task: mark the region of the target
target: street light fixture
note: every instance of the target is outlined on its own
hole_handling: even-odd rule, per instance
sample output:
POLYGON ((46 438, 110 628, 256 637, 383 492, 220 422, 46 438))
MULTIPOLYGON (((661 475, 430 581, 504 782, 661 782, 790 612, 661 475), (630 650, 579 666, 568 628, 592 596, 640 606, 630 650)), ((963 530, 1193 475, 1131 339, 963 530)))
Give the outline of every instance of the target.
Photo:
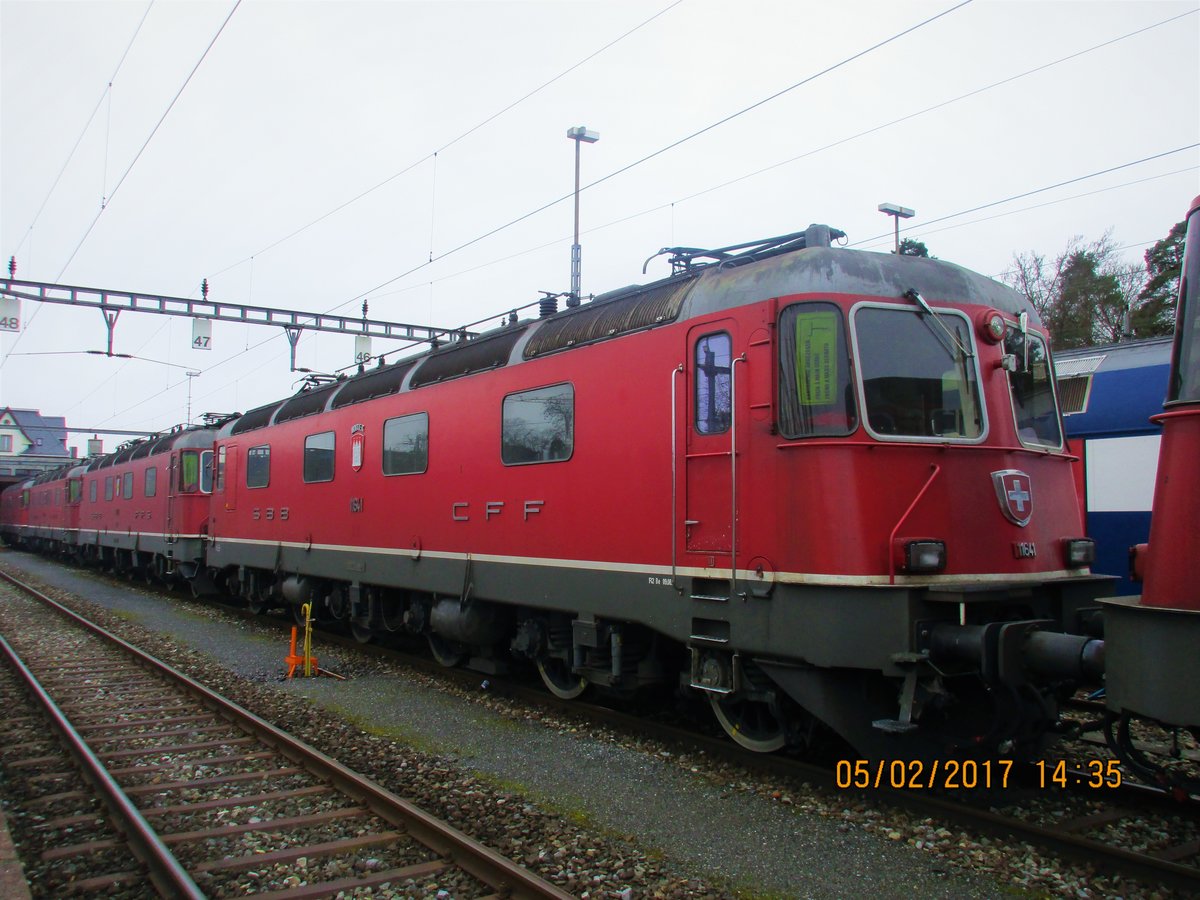
POLYGON ((894 217, 895 228, 894 231, 894 253, 899 255, 899 220, 902 218, 912 218, 915 214, 915 210, 890 203, 881 203, 878 207, 879 211, 894 217))
POLYGON ((576 307, 580 305, 581 289, 581 249, 579 239, 579 204, 580 182, 580 143, 596 143, 599 139, 598 132, 588 130, 584 125, 567 129, 567 137, 575 142, 575 179, 574 202, 574 240, 571 251, 571 282, 570 295, 567 300, 567 307, 576 307))

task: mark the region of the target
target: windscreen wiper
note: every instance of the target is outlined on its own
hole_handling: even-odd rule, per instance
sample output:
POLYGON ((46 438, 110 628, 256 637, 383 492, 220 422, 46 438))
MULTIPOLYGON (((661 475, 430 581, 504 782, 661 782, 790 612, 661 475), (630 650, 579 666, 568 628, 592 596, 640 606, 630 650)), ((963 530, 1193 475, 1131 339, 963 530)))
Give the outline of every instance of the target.
MULTIPOLYGON (((904 293, 903 297, 916 303, 937 325, 942 332, 934 331, 935 335, 951 355, 951 358, 957 360, 955 349, 965 358, 973 357, 973 353, 965 347, 932 309, 924 298, 914 289, 910 289, 904 293), (948 344, 946 338, 950 339, 948 344)), ((922 316, 923 320, 930 321, 922 316)))

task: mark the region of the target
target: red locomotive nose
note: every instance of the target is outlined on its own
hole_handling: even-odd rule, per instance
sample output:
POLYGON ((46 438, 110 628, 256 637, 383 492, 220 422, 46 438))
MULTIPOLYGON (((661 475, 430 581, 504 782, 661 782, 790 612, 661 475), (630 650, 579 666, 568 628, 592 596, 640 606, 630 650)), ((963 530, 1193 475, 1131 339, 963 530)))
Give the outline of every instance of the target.
POLYGON ((1200 474, 1196 464, 1200 449, 1200 403, 1189 408, 1173 410, 1155 418, 1163 427, 1158 480, 1155 493, 1149 545, 1145 558, 1143 606, 1200 611, 1200 592, 1195 579, 1195 560, 1200 557, 1200 474))
POLYGON ((1142 606, 1200 611, 1200 590, 1196 587, 1193 567, 1200 550, 1200 472, 1195 463, 1200 454, 1200 196, 1193 200, 1188 217, 1189 224, 1180 276, 1180 290, 1176 315, 1176 328, 1165 413, 1152 419, 1163 426, 1142 606))

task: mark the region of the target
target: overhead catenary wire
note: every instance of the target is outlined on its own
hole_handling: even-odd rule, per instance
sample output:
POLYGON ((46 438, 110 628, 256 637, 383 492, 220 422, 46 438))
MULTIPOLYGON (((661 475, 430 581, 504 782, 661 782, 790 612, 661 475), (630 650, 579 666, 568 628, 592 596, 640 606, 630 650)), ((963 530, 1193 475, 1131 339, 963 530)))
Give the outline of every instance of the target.
MULTIPOLYGON (((193 78, 241 4, 243 0, 234 0, 234 4, 212 38, 159 119, 113 188, 108 198, 109 205, 143 155, 151 142, 193 78)), ((60 280, 90 235, 96 224, 107 207, 106 204, 95 216, 77 245, 63 266, 55 280, 60 280)))
MULTIPOLYGON (((919 226, 914 226, 912 230, 920 232, 922 236, 947 231, 1024 212, 1056 205, 1066 202, 1197 170, 1200 166, 1191 166, 1155 175, 1049 201, 999 213, 963 223, 953 224, 927 232, 919 226)), ((450 273, 434 280, 440 283, 561 244, 565 238, 557 237, 548 241, 450 273)), ((590 235, 674 206, 674 202, 642 210, 581 231, 581 235, 590 235)), ((387 297, 423 288, 427 284, 423 282, 404 287, 380 296, 387 297)), ((892 235, 888 234, 887 240, 871 246, 891 245, 892 235)))
MULTIPOLYGON (((974 0, 962 0, 956 5, 927 18, 863 49, 787 87, 777 91, 745 107, 711 123, 581 187, 580 192, 596 187, 696 138, 732 121, 815 80, 831 73, 928 25, 970 4, 974 0)), ((428 266, 478 243, 574 197, 576 193, 572 192, 563 195, 434 257, 390 279, 331 308, 327 313, 356 302, 391 284, 428 266)))
MULTIPOLYGON (((1146 157, 1069 179, 973 207, 968 209, 927 220, 919 226, 915 225, 901 228, 899 232, 907 232, 919 227, 923 228, 928 226, 1041 193, 1128 168, 1200 147, 1200 141, 1188 145, 1154 154, 1146 157)), ((847 246, 856 247, 871 244, 889 236, 888 232, 858 241, 852 242, 847 246)))
MULTIPOLYGON (((1200 11, 1193 9, 1047 62, 905 115, 871 127, 805 152, 672 200, 668 203, 662 203, 588 229, 583 234, 590 234, 669 208, 671 212, 671 236, 674 243, 674 212, 677 205, 726 188, 782 167, 946 107, 1059 65, 1150 31, 1200 11)), ((538 245, 432 280, 438 282, 447 280, 556 245, 565 238, 556 238, 538 245)), ((399 292, 416 289, 425 284, 401 288, 399 292)), ((912 229, 924 228, 913 224, 912 229)))
POLYGON ((674 203, 682 203, 730 186, 800 160, 945 108, 951 105, 1025 78, 1161 27, 1182 18, 1200 13, 1200 9, 1193 9, 1160 21, 1028 69, 872 127, 773 164, 677 199, 674 203))
MULTIPOLYGON (((59 282, 88 238, 120 188, 128 177, 207 56, 230 20, 241 4, 242 0, 234 0, 234 4, 185 80, 129 164, 88 226, 85 232, 54 280, 59 282)), ((19 333, 8 351, 0 362, 0 369, 5 364, 41 308, 39 305, 25 324, 25 329, 19 333)))
POLYGON ((244 264, 257 255, 263 255, 377 191, 431 159, 434 159, 436 177, 436 157, 442 153, 539 93, 681 4, 685 0, 675 0, 670 4, 515 100, 491 114, 450 140, 369 188, 341 203, 309 222, 252 254, 215 272, 213 277, 221 275, 244 264))
POLYGON ((27 241, 30 237, 43 211, 53 195, 79 147, 91 126, 97 113, 107 98, 111 106, 111 91, 123 65, 155 1, 150 0, 114 70, 92 111, 71 148, 58 173, 38 208, 30 224, 24 233, 21 240, 9 256, 18 256, 27 241))

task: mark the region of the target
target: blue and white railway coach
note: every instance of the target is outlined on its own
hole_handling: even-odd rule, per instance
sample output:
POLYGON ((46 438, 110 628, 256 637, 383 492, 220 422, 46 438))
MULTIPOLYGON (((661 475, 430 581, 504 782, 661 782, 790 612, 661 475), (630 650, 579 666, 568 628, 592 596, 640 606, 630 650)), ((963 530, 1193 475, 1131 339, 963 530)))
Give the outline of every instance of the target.
POLYGON ((1076 469, 1081 498, 1085 499, 1087 535, 1096 541, 1094 572, 1118 576, 1117 594, 1140 594, 1140 587, 1129 580, 1128 548, 1148 539, 1161 429, 1149 419, 1160 413, 1166 393, 1172 338, 1155 338, 1110 345, 1060 351, 1055 356, 1055 367, 1066 432, 1080 461, 1076 469))

